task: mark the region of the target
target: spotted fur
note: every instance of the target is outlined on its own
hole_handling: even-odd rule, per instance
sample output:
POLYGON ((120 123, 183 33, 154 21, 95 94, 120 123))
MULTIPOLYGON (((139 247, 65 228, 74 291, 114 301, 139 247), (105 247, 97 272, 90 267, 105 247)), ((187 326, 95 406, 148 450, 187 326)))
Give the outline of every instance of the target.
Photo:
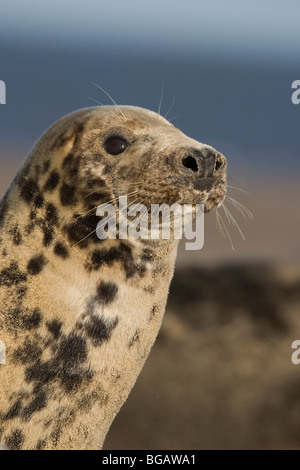
POLYGON ((0 365, 0 443, 11 449, 99 449, 114 417, 130 392, 156 338, 163 316, 170 282, 173 275, 177 246, 177 240, 99 240, 95 233, 97 223, 96 206, 108 200, 117 206, 118 196, 139 191, 129 202, 156 203, 204 203, 207 212, 222 203, 226 188, 226 162, 223 156, 210 147, 190 139, 159 115, 141 108, 112 106, 80 110, 61 119, 44 134, 33 150, 0 203, 0 339, 6 343, 6 365, 0 365), (128 148, 121 155, 110 155, 105 149, 105 139, 116 132, 127 140, 128 148))

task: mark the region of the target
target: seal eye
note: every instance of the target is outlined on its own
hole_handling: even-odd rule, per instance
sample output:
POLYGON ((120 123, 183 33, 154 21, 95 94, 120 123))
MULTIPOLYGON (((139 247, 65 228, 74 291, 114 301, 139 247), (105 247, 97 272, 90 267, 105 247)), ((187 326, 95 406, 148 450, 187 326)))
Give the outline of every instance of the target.
POLYGON ((123 152, 124 152, 128 145, 128 142, 123 138, 119 136, 111 136, 106 140, 105 145, 105 149, 109 154, 113 155, 117 155, 123 152))

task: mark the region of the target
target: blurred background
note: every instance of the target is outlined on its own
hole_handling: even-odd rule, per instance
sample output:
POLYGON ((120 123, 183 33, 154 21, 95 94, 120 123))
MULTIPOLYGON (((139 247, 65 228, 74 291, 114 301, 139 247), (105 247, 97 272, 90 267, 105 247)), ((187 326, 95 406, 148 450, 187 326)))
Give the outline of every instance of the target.
POLYGON ((229 195, 252 211, 255 220, 246 219, 232 204, 228 206, 245 236, 245 241, 221 211, 233 244, 217 230, 215 214, 206 215, 204 249, 187 253, 181 243, 165 319, 159 337, 130 397, 113 424, 105 445, 105 449, 183 449, 300 448, 300 367, 291 363, 291 342, 300 338, 300 317, 299 174, 300 106, 292 103, 292 81, 300 79, 299 47, 300 43, 299 15, 300 7, 298 0, 277 1, 257 0, 247 3, 236 0, 212 0, 204 2, 198 0, 104 1, 88 0, 84 1, 54 0, 49 4, 35 0, 2 0, 0 7, 0 79, 6 83, 6 104, 0 105, 0 195, 4 193, 20 164, 42 132, 61 116, 78 108, 111 103, 108 97, 94 83, 105 89, 117 103, 141 106, 157 111, 161 101, 161 113, 188 135, 221 151, 228 158, 229 195))

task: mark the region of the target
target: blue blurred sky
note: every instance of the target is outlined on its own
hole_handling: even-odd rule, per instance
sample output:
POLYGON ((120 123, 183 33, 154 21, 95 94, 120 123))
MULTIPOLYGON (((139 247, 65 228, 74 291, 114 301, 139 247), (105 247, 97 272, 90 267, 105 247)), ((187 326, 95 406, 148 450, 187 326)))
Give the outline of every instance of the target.
MULTIPOLYGON (((204 2, 199 0, 139 0, 86 0, 82 1, 56 0, 49 2, 38 0, 0 0, 0 79, 6 82, 7 96, 6 104, 0 106, 0 178, 3 182, 2 192, 8 183, 3 176, 12 167, 17 167, 43 132, 61 116, 79 108, 96 105, 94 100, 110 105, 110 99, 91 82, 99 84, 119 103, 140 106, 157 111, 163 82, 162 114, 167 113, 174 98, 176 99, 167 117, 181 130, 195 139, 213 146, 226 155, 228 162, 228 175, 233 179, 233 184, 248 190, 256 196, 256 224, 253 228, 252 242, 258 244, 261 254, 287 251, 299 255, 299 227, 300 105, 291 104, 292 82, 300 79, 299 47, 300 43, 300 0, 253 0, 249 2, 234 0, 212 0, 204 2), (286 218, 278 231, 278 210, 273 201, 280 196, 281 207, 286 218), (261 181, 264 189, 259 193, 261 181)), ((248 244, 244 252, 252 252, 248 244)))
POLYGON ((193 55, 197 53, 235 56, 248 59, 250 58, 275 61, 282 60, 294 61, 298 58, 300 39, 299 17, 300 7, 299 0, 254 0, 247 2, 236 0, 212 0, 203 2, 198 0, 153 0, 149 1, 133 0, 112 0, 108 1, 90 0, 81 1, 63 0, 53 0, 49 2, 38 0, 1 0, 0 9, 0 36, 2 40, 9 37, 15 41, 47 43, 61 47, 98 47, 104 43, 111 48, 121 49, 129 47, 134 50, 161 52, 171 55, 193 55))

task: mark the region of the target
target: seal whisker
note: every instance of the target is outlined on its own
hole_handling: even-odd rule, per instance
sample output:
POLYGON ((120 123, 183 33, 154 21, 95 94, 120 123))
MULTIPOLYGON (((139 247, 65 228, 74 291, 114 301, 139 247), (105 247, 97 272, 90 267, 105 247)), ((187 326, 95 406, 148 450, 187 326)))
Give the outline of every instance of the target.
POLYGON ((217 208, 216 210, 216 215, 217 223, 217 227, 219 227, 220 232, 225 238, 225 234, 226 234, 230 242, 232 250, 235 251, 233 243, 230 235, 225 223, 224 223, 223 219, 219 213, 217 208))
MULTIPOLYGON (((99 223, 96 228, 80 240, 73 245, 75 246, 81 243, 96 232, 97 230, 97 228, 101 228, 105 225, 103 223, 102 225, 99 223)), ((112 216, 104 223, 107 223, 113 220, 114 216, 112 216)), ((124 225, 120 226, 123 228, 125 224, 124 222, 124 225)), ((138 201, 138 199, 135 200, 138 201)), ((119 199, 118 197, 117 200, 119 199)), ((120 232, 120 227, 119 230, 120 232)))
POLYGON ((244 234, 243 233, 235 219, 232 215, 228 208, 225 206, 224 201, 223 203, 221 206, 221 207, 224 211, 227 219, 230 225, 231 223, 236 227, 240 234, 243 240, 245 240, 244 234))
POLYGON ((115 101, 108 92, 99 85, 94 82, 91 82, 92 84, 98 88, 104 93, 106 94, 106 95, 112 102, 116 107, 124 119, 125 119, 125 115, 124 114, 120 108, 115 101))
POLYGON ((89 237, 96 232, 97 228, 97 227, 87 235, 77 242, 73 244, 73 246, 77 246, 78 245, 88 238, 89 237))
POLYGON ((225 196, 226 200, 236 208, 243 216, 246 221, 246 214, 250 220, 254 220, 254 217, 250 210, 244 205, 233 198, 227 195, 225 196))
POLYGON ((160 115, 161 113, 161 108, 163 99, 164 89, 164 81, 162 80, 161 96, 160 97, 158 109, 157 113, 160 115))
MULTIPOLYGON (((137 198, 132 202, 131 201, 131 205, 132 205, 137 203, 142 204, 145 202, 146 197, 145 197, 140 200, 139 201, 139 197, 137 198)), ((126 224, 128 220, 125 220, 121 226, 119 226, 119 232, 125 227, 125 223, 126 224)), ((134 216, 131 216, 131 219, 129 215, 129 221, 133 220, 134 216)))
POLYGON ((227 183, 227 188, 228 188, 240 191, 249 196, 251 195, 251 193, 241 188, 235 186, 229 185, 227 183))
MULTIPOLYGON (((175 102, 175 96, 174 96, 171 104, 167 112, 164 116, 165 120, 166 119, 173 106, 175 102)), ((174 117, 173 119, 175 119, 174 117)))
MULTIPOLYGON (((98 105, 103 106, 105 105, 101 102, 89 96, 86 97, 93 101, 97 103, 98 105)), ((117 114, 112 112, 115 117, 118 118, 118 115, 117 114)))
POLYGON ((94 193, 98 191, 98 187, 97 189, 95 189, 86 195, 85 195, 83 199, 85 199, 94 194, 94 193))
POLYGON ((171 123, 176 119, 180 116, 179 115, 175 115, 173 118, 169 119, 168 120, 169 123, 171 123))
POLYGON ((101 102, 89 96, 87 96, 87 98, 97 103, 98 105, 102 106, 105 105, 101 102))
MULTIPOLYGON (((98 205, 93 207, 79 216, 78 219, 80 219, 85 217, 90 213, 96 210, 99 204, 98 205)), ((121 196, 118 196, 116 199, 115 197, 107 201, 102 202, 104 203, 107 204, 115 203, 119 202, 118 201, 121 196)), ((135 194, 139 192, 139 190, 136 190, 131 193, 128 193, 127 196, 128 197, 135 194)), ((89 194, 91 195, 98 191, 96 190, 89 194)))

